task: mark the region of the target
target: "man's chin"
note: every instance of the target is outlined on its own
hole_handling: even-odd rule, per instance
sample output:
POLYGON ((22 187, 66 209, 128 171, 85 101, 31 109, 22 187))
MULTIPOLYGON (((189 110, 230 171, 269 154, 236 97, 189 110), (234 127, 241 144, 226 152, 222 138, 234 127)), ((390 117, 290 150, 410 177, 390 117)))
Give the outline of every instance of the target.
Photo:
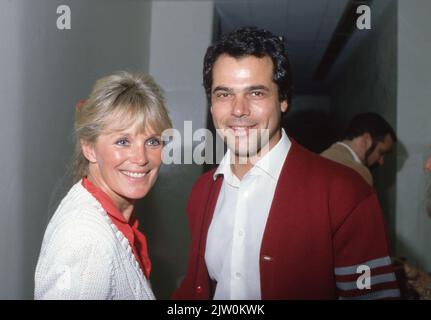
MULTIPOLYGON (((260 150, 256 148, 241 148, 237 146, 231 146, 227 145, 230 151, 235 157, 240 164, 242 163, 246 163, 255 162, 253 160, 259 157, 260 150)), ((231 159, 232 161, 235 159, 231 159)))

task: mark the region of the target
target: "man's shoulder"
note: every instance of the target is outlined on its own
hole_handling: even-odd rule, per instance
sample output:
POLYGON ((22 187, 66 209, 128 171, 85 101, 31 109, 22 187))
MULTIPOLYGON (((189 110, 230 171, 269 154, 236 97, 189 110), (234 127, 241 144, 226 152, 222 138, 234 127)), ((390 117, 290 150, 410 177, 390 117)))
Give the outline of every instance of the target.
POLYGON ((342 146, 342 145, 335 143, 330 146, 330 147, 323 151, 320 155, 325 158, 335 161, 340 162, 354 162, 354 160, 351 154, 347 148, 342 146))
POLYGON ((217 167, 210 169, 206 171, 198 177, 196 183, 200 183, 200 184, 204 183, 208 183, 209 182, 214 181, 214 175, 217 169, 217 167))
POLYGON ((368 190, 368 185, 362 177, 358 173, 347 166, 324 157, 316 153, 312 152, 297 144, 292 153, 293 163, 295 167, 295 170, 300 170, 303 179, 310 180, 316 185, 323 184, 327 186, 335 186, 337 185, 349 188, 368 190))
POLYGON ((192 198, 197 195, 200 198, 205 195, 209 191, 216 181, 214 178, 214 174, 217 168, 213 168, 209 170, 200 175, 196 180, 193 185, 190 196, 192 198))
POLYGON ((352 169, 361 175, 369 185, 373 185, 373 179, 371 174, 368 168, 362 164, 355 161, 348 150, 342 146, 337 144, 333 144, 332 146, 321 153, 321 156, 327 159, 331 160, 344 166, 346 166, 352 169))

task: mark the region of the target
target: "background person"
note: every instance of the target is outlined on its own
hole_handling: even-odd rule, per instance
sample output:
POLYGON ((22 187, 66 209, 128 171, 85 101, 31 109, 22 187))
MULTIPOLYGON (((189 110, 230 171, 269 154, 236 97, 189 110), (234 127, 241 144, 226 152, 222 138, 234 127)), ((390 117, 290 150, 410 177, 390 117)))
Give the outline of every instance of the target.
POLYGON ((394 145, 397 140, 396 135, 393 129, 387 121, 377 113, 368 112, 356 115, 350 122, 342 140, 335 143, 326 150, 321 153, 322 156, 329 159, 351 168, 357 172, 371 185, 373 185, 373 180, 370 168, 384 165, 384 157, 392 151, 394 145))

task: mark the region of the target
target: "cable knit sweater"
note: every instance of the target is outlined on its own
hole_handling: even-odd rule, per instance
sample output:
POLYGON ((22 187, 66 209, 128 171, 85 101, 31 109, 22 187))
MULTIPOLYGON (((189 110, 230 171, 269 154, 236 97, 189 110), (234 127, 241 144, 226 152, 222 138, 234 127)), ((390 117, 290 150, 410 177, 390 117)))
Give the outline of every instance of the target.
POLYGON ((82 182, 78 181, 70 190, 58 207, 46 230, 35 274, 35 299, 155 299, 149 282, 142 272, 130 246, 128 241, 113 223, 98 201, 82 186, 82 182))

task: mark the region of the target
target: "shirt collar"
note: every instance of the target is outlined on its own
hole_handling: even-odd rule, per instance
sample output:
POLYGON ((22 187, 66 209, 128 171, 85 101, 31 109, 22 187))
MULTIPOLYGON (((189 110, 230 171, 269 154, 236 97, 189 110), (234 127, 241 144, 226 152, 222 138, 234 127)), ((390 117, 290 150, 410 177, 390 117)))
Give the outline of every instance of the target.
MULTIPOLYGON (((281 129, 281 138, 274 147, 255 164, 248 174, 258 174, 263 172, 268 175, 274 180, 278 180, 281 171, 286 157, 291 147, 291 142, 284 130, 285 129, 281 129)), ((228 149, 219 166, 213 175, 213 179, 216 180, 217 176, 222 174, 227 182, 235 186, 239 185, 240 181, 233 173, 230 166, 231 158, 231 151, 228 149)))
POLYGON ((148 254, 146 238, 138 229, 139 222, 132 213, 129 222, 127 222, 120 211, 106 193, 92 183, 85 177, 82 180, 82 185, 101 205, 114 224, 125 237, 128 241, 135 257, 146 277, 149 278, 151 270, 151 262, 148 254))
POLYGON ((85 177, 82 180, 82 184, 87 191, 98 201, 109 216, 113 218, 117 221, 124 224, 129 224, 134 227, 139 222, 134 218, 133 213, 130 219, 129 223, 125 219, 123 215, 110 198, 104 191, 93 184, 85 177))
POLYGON ((337 144, 341 145, 348 149, 348 150, 351 154, 352 156, 355 161, 356 162, 362 164, 362 162, 359 158, 355 152, 349 145, 342 142, 337 142, 337 144))

